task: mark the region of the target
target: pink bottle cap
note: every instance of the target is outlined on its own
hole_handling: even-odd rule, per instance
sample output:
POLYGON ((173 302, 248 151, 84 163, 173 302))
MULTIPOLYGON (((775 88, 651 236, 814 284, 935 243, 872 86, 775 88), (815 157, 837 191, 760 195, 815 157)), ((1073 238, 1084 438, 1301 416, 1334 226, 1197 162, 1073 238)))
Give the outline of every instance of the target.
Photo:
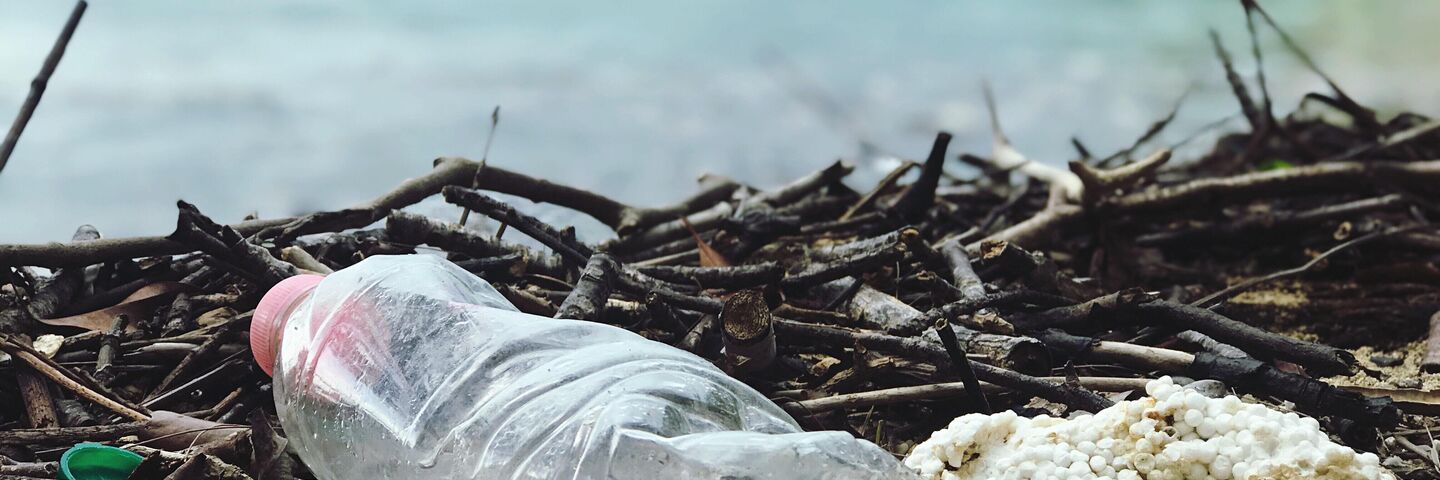
POLYGON ((325 277, 321 275, 305 274, 290 277, 276 284, 264 295, 253 313, 250 332, 250 344, 254 358, 262 370, 268 375, 272 375, 275 358, 278 352, 278 339, 272 338, 276 332, 277 324, 286 320, 282 317, 296 301, 315 288, 325 277))

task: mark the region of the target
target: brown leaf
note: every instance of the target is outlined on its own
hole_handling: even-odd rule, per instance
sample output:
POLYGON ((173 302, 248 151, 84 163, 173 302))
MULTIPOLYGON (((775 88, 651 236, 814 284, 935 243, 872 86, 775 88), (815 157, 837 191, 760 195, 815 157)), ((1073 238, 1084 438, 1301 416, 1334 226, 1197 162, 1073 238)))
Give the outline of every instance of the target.
POLYGON ((693 227, 686 218, 682 217, 680 219, 685 228, 688 230, 696 242, 699 251, 700 265, 707 267, 722 267, 731 265, 729 261, 719 252, 709 245, 701 238, 693 227))
POLYGON ((154 411, 145 428, 136 434, 149 445, 166 450, 179 451, 193 446, 222 440, 243 427, 229 426, 168 411, 154 411))
POLYGON ((276 433, 265 414, 263 409, 255 409, 250 415, 252 451, 252 460, 248 473, 256 480, 268 480, 291 479, 294 468, 293 461, 286 452, 286 447, 288 439, 276 433))
MULTIPOLYGON (((154 311, 156 307, 163 305, 173 299, 176 294, 191 289, 188 285, 177 282, 157 282, 143 287, 128 296, 116 305, 81 314, 52 319, 38 319, 39 322, 53 326, 64 326, 81 328, 93 331, 105 331, 110 328, 116 317, 123 314, 129 316, 132 320, 144 318, 154 311)), ((128 329, 132 331, 138 328, 138 321, 131 321, 128 329)))

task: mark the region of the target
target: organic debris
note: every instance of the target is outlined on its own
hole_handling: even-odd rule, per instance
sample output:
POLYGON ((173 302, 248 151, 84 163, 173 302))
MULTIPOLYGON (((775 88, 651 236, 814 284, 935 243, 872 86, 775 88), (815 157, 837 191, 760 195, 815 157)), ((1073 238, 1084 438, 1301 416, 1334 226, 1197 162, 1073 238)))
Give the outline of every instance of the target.
MULTIPOLYGON (((1102 158, 1083 154, 1066 169, 1025 157, 994 122, 994 158, 948 152, 950 134, 939 133, 925 161, 907 161, 872 188, 853 189, 843 181, 854 168, 843 160, 779 188, 762 189, 715 177, 703 179, 697 194, 673 205, 648 209, 463 157, 439 157, 430 173, 353 208, 222 225, 181 201, 176 231, 168 237, 104 238, 87 225, 68 243, 0 246, 0 477, 51 477, 60 452, 82 440, 121 446, 147 457, 134 478, 313 478, 302 463, 291 458, 273 409, 269 380, 252 362, 247 337, 251 313, 267 287, 292 274, 340 270, 372 255, 439 253, 490 282, 524 312, 614 324, 705 357, 772 398, 809 429, 846 430, 901 455, 961 414, 1010 410, 1024 416, 1097 412, 1135 395, 1148 380, 1167 375, 1310 417, 1339 444, 1378 455, 1381 464, 1403 478, 1437 478, 1432 428, 1440 424, 1434 391, 1440 360, 1440 227, 1430 222, 1440 201, 1440 131, 1422 114, 1403 113, 1384 121, 1336 88, 1306 96, 1302 108, 1332 110, 1350 121, 1335 124, 1299 114, 1276 118, 1261 75, 1261 100, 1254 99, 1217 37, 1215 45, 1250 128, 1221 138, 1208 155, 1182 160, 1151 144, 1164 119, 1127 150, 1102 158), (489 191, 577 210, 612 228, 618 237, 595 246, 506 204, 489 191), (445 220, 400 211, 434 195, 503 226, 544 246, 526 246, 445 220), (980 169, 977 176, 957 179, 944 174, 944 164, 957 159, 980 169)), ((1246 13, 1273 26, 1258 5, 1245 0, 1246 13)), ((1319 70, 1285 37, 1310 68, 1319 70)))

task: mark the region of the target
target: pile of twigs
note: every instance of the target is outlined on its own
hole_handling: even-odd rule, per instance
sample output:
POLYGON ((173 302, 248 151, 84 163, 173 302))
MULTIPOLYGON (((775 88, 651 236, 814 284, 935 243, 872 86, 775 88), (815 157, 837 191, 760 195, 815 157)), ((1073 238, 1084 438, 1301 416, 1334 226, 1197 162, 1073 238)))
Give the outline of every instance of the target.
MULTIPOLYGON (((84 226, 70 243, 0 246, 0 407, 0 478, 51 478, 58 453, 80 440, 125 445, 149 458, 134 478, 309 478, 274 427, 269 379, 252 364, 247 339, 251 312, 266 289, 291 274, 339 270, 371 255, 438 253, 491 282, 520 309, 533 314, 615 324, 700 355, 770 396, 808 428, 847 430, 899 453, 958 414, 1009 409, 1056 414, 1101 409, 1161 374, 1221 382, 1227 390, 1319 418, 1327 430, 1352 447, 1378 452, 1402 476, 1424 477, 1437 471, 1429 434, 1439 402, 1423 387, 1440 360, 1440 234, 1430 221, 1440 199, 1440 159, 1440 123, 1407 112, 1385 122, 1336 88, 1306 98, 1349 119, 1343 124, 1271 113, 1269 94, 1253 98, 1217 39, 1215 45, 1251 129, 1223 138, 1209 155, 1179 165, 1164 147, 1135 160, 1165 121, 1121 153, 1095 158, 1077 141, 1078 159, 1065 170, 1024 158, 995 126, 995 149, 989 156, 948 154, 949 135, 941 132, 924 162, 904 162, 877 184, 857 190, 843 182, 854 167, 841 161, 779 188, 759 189, 719 177, 703 177, 698 194, 668 207, 641 208, 481 162, 451 157, 436 159, 433 170, 364 205, 303 216, 220 225, 182 201, 176 231, 169 236, 109 239, 84 226), (615 239, 593 246, 486 193, 497 192, 580 211, 615 230, 615 239), (433 195, 503 225, 494 233, 400 210, 433 195), (946 170, 960 160, 979 172, 959 178, 946 170), (543 249, 510 241, 526 235, 543 249)), ((1269 17, 1246 1, 1251 20, 1269 17)))

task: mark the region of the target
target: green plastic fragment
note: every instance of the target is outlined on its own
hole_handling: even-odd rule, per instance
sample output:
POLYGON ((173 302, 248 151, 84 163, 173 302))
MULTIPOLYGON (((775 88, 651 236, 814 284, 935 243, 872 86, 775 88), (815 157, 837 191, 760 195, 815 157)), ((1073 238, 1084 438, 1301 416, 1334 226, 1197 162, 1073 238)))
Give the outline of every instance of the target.
POLYGON ((86 442, 75 445, 64 453, 60 459, 57 480, 126 480, 144 459, 141 455, 119 448, 86 442))

